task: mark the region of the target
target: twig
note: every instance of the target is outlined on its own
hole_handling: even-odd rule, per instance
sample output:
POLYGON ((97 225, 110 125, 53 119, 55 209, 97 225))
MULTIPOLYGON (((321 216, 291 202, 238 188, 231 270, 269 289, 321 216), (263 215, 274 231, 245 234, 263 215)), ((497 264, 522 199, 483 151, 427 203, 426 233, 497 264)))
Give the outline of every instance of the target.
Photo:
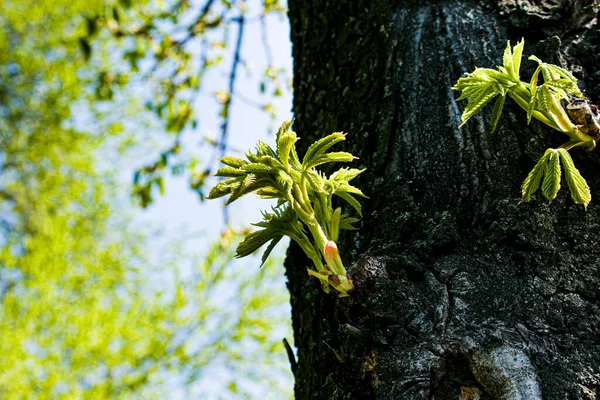
MULTIPOLYGON (((224 108, 223 122, 221 126, 221 135, 218 148, 220 157, 224 158, 227 145, 228 130, 229 124, 230 108, 233 96, 237 71, 240 61, 242 41, 244 30, 244 15, 242 14, 237 22, 239 27, 238 30, 238 35, 235 47, 229 80, 228 96, 223 106, 224 108)), ((228 213, 227 208, 223 208, 223 216, 225 224, 229 225, 228 213)))
POLYGON ((208 0, 204 6, 197 20, 198 21, 202 20, 207 15, 210 10, 210 8, 214 2, 214 0, 208 0))
POLYGON ((269 42, 267 29, 265 17, 263 14, 260 19, 260 23, 261 37, 265 54, 266 61, 269 67, 273 66, 273 59, 270 42, 269 42))

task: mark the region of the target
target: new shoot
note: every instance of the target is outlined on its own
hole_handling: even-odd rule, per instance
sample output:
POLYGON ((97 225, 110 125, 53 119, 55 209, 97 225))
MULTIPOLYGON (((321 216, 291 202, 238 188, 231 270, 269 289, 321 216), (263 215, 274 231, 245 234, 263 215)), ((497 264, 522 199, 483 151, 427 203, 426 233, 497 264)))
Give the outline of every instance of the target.
POLYGON ((262 228, 248 235, 236 250, 238 259, 251 254, 264 245, 270 243, 262 257, 263 264, 282 236, 288 236, 300 246, 313 263, 314 269, 308 269, 308 274, 318 278, 324 291, 328 293, 334 288, 340 297, 348 296, 354 289, 354 285, 343 264, 336 243, 340 230, 356 230, 352 225, 359 220, 342 213, 341 207, 333 209, 333 195, 337 196, 346 201, 361 215, 361 205, 354 196, 366 197, 360 190, 348 183, 365 170, 341 168, 327 178, 315 168, 320 165, 333 162, 351 162, 356 158, 347 152, 326 152, 335 144, 346 139, 343 133, 334 133, 319 140, 310 146, 301 162, 297 154, 295 145, 299 138, 290 128, 292 121, 287 121, 280 127, 276 139, 276 150, 259 140, 254 153, 249 151, 245 154, 246 160, 229 156, 220 160, 225 166, 217 171, 216 176, 229 178, 218 183, 210 192, 208 199, 230 195, 225 206, 249 193, 256 193, 260 198, 277 199, 277 205, 269 212, 263 212, 263 220, 253 225, 262 228))
POLYGON ((577 86, 577 79, 568 71, 556 65, 545 63, 534 55, 528 59, 535 61, 538 65, 529 82, 521 81, 519 74, 524 44, 523 40, 512 48, 509 41, 503 56, 503 66, 498 66, 497 70, 485 68, 478 68, 459 79, 453 89, 463 92, 457 100, 468 99, 468 103, 462 115, 461 127, 490 101, 496 97, 491 118, 492 132, 496 128, 507 96, 513 99, 527 114, 528 123, 534 118, 567 136, 569 140, 556 149, 548 149, 538 162, 522 184, 522 202, 528 202, 541 185, 542 195, 551 202, 555 198, 560 187, 561 175, 561 164, 565 172, 566 181, 574 201, 587 207, 592 197, 587 183, 574 165, 568 151, 576 147, 582 147, 589 151, 594 149, 600 134, 600 118, 597 112, 597 107, 588 103, 577 86))

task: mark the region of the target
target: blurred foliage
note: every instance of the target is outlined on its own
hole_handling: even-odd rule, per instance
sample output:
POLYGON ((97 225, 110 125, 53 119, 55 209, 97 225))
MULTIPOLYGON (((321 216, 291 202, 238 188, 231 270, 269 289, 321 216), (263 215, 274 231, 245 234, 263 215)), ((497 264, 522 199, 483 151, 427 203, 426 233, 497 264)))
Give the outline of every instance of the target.
MULTIPOLYGON (((267 267, 258 274, 231 260, 239 235, 228 230, 204 257, 188 261, 189 271, 182 270, 184 243, 169 243, 155 252, 168 255, 169 262, 157 258, 146 248, 151 244, 145 234, 127 227, 127 201, 119 201, 116 169, 103 170, 97 167, 110 149, 106 142, 110 136, 84 133, 71 128, 72 107, 91 84, 84 79, 91 47, 80 39, 92 28, 82 14, 103 13, 114 7, 98 0, 0 0, 0 365, 6 366, 0 376, 0 399, 166 398, 177 392, 196 398, 207 390, 205 380, 220 370, 226 371, 213 398, 253 398, 257 392, 276 393, 273 398, 286 398, 289 380, 286 356, 280 340, 289 328, 281 309, 286 299, 267 267)), ((123 134, 116 128, 110 135, 123 134)))
POLYGON ((138 168, 134 175, 134 194, 143 208, 152 203, 154 191, 164 192, 164 175, 173 165, 177 170, 182 162, 170 161, 180 158, 181 136, 186 130, 197 130, 202 117, 199 113, 197 102, 200 95, 210 95, 219 107, 219 117, 222 121, 219 138, 203 142, 214 147, 214 153, 208 162, 200 164, 193 158, 183 162, 183 168, 189 170, 190 187, 203 201, 205 197, 205 179, 213 170, 213 161, 217 155, 223 155, 227 145, 228 127, 232 102, 236 97, 275 118, 276 112, 272 100, 290 89, 284 69, 275 65, 269 45, 266 18, 269 14, 282 14, 285 10, 281 0, 204 0, 200 1, 184 0, 167 1, 151 0, 136 2, 121 0, 104 9, 87 11, 84 34, 79 38, 85 57, 94 59, 94 53, 110 52, 112 57, 105 57, 95 83, 97 99, 110 101, 118 90, 127 90, 128 84, 141 81, 153 90, 145 100, 145 106, 164 122, 165 130, 172 133, 174 142, 154 161, 138 168), (241 57, 245 25, 259 23, 267 67, 258 81, 260 91, 266 98, 266 102, 256 102, 235 91, 235 83, 240 67, 248 67, 248 62, 241 57), (206 73, 216 68, 222 69, 227 76, 226 86, 210 94, 202 87, 206 73), (116 57, 122 61, 115 66, 116 57))

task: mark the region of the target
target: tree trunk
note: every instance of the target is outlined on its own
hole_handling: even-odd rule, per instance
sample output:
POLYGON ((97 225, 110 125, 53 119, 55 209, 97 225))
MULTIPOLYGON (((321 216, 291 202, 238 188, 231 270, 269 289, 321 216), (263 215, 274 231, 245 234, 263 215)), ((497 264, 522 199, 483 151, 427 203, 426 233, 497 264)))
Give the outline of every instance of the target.
MULTIPOLYGON (((573 203, 565 184, 552 205, 537 197, 531 203, 519 205, 521 183, 546 148, 561 145, 561 134, 535 121, 528 126, 524 112, 508 100, 496 134, 490 133, 490 107, 458 130, 463 103, 457 103, 451 87, 464 72, 500 64, 506 41, 526 38, 524 59, 533 53, 547 62, 562 63, 579 77, 588 96, 597 104, 600 96, 600 33, 594 25, 599 10, 596 1, 520 0, 489 1, 289 0, 294 62, 294 127, 304 146, 333 131, 347 131, 346 149, 361 158, 352 166, 368 168, 357 185, 371 198, 365 201, 362 227, 343 236, 339 248, 358 289, 349 299, 322 293, 316 280, 306 275, 307 259, 292 245, 286 262, 298 358, 295 393, 297 399, 471 399, 596 399, 600 394, 600 249, 596 235, 600 232, 600 164, 597 152, 572 151, 575 162, 592 189, 593 200, 587 210, 573 203)), ((528 80, 533 70, 532 63, 524 60, 521 79, 528 80)))

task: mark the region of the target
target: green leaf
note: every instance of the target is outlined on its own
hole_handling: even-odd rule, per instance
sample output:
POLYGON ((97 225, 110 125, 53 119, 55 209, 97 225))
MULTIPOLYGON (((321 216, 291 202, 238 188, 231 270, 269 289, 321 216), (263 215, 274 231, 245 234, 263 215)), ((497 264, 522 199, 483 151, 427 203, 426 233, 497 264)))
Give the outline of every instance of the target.
POLYGON ((249 255, 253 253, 265 244, 275 238, 277 235, 272 229, 267 228, 258 230, 246 236, 244 240, 240 243, 236 249, 236 258, 241 258, 249 255))
POLYGON ((345 140, 345 135, 341 133, 333 133, 319 140, 311 145, 307 151, 303 159, 302 164, 304 169, 309 169, 308 165, 312 164, 313 160, 321 156, 330 148, 337 143, 345 140))
POLYGON ((547 160, 553 152, 553 149, 548 149, 530 172, 527 177, 524 181, 521 188, 522 192, 522 197, 521 202, 529 202, 531 199, 531 195, 536 192, 539 187, 541 179, 545 173, 547 160))
POLYGON ((529 124, 533 115, 533 112, 537 104, 537 85, 539 74, 542 68, 538 66, 531 78, 530 84, 530 88, 529 88, 531 96, 529 101, 527 111, 527 123, 529 124))
POLYGON ((294 168, 297 170, 301 170, 302 168, 295 146, 294 145, 291 149, 289 160, 289 164, 294 168))
POLYGON ((255 190, 269 186, 272 184, 270 179, 260 179, 254 174, 247 174, 241 182, 239 186, 233 191, 229 199, 226 201, 225 206, 230 204, 245 195, 254 192, 255 190))
POLYGON ((543 86, 538 87, 537 94, 537 104, 539 105, 540 109, 544 111, 548 111, 552 109, 552 94, 546 85, 541 85, 543 86))
POLYGON ((511 83, 509 79, 510 78, 507 73, 488 68, 476 68, 473 74, 473 77, 481 81, 485 81, 489 84, 499 84, 502 86, 511 86, 515 83, 511 83))
POLYGON ((562 89, 568 90, 572 90, 572 89, 577 87, 576 83, 567 79, 561 78, 563 79, 550 80, 552 81, 545 82, 550 86, 562 89))
POLYGON ((554 77, 553 80, 556 80, 561 77, 570 81, 576 84, 577 83, 577 79, 572 73, 565 69, 553 64, 545 64, 547 69, 548 69, 553 77, 554 77))
POLYGON ((522 38, 522 40, 515 45, 513 49, 512 63, 513 63, 514 76, 515 80, 519 80, 520 68, 522 56, 522 54, 524 46, 524 38, 522 38))
POLYGON ((560 188, 561 171, 558 152, 552 149, 553 151, 549 156, 546 165, 545 174, 544 179, 542 185, 542 192, 545 198, 551 201, 555 198, 560 188))
POLYGON ((550 68, 549 68, 547 63, 543 63, 539 66, 541 66, 542 72, 544 79, 545 83, 546 82, 560 78, 560 75, 555 72, 550 68))
POLYGON ((253 173, 258 175, 271 174, 275 173, 276 169, 270 166, 260 163, 250 163, 241 167, 241 170, 246 172, 249 173, 253 173))
POLYGON ((303 169, 308 170, 322 164, 333 162, 350 162, 357 158, 351 154, 346 152, 331 152, 333 153, 322 154, 311 159, 307 162, 305 157, 303 164, 303 169))
POLYGON ((513 75, 514 68, 513 63, 513 57, 511 48, 510 41, 507 41, 507 45, 504 52, 503 57, 503 65, 506 70, 512 75, 513 75))
POLYGON ((336 192, 342 192, 359 195, 360 196, 364 198, 368 198, 361 190, 351 185, 347 184, 342 184, 337 187, 336 192))
POLYGON ((293 204, 294 200, 292 192, 294 181, 288 174, 283 171, 279 171, 279 173, 276 179, 277 184, 279 187, 281 192, 284 196, 285 200, 289 201, 293 204))
POLYGON ((255 154, 250 151, 247 151, 246 153, 245 151, 245 155, 248 160, 253 163, 258 163, 259 161, 259 157, 255 154))
POLYGON ((222 163, 228 166, 235 168, 239 168, 245 164, 247 163, 247 162, 241 159, 235 157, 229 156, 225 156, 219 161, 222 163))
POLYGON ((258 162, 265 165, 273 168, 277 170, 283 170, 285 169, 281 162, 276 158, 276 156, 265 155, 258 158, 258 162))
POLYGON ((215 174, 215 176, 220 177, 234 177, 243 176, 247 174, 243 171, 237 168, 231 167, 221 167, 215 174))
POLYGON ((311 170, 306 170, 308 171, 303 171, 303 175, 308 181, 312 189, 313 190, 318 193, 324 193, 324 186, 325 180, 323 176, 317 171, 311 170))
POLYGON ((344 182, 348 182, 352 180, 360 174, 362 173, 367 169, 358 170, 360 169, 354 169, 342 168, 330 175, 329 180, 331 181, 344 182))
POLYGON ((533 95, 531 96, 535 95, 536 90, 537 88, 537 84, 539 76, 540 70, 541 72, 541 68, 542 67, 538 66, 535 71, 530 81, 530 93, 533 95))
POLYGON ((280 137, 290 130, 290 128, 293 122, 293 120, 288 120, 290 121, 284 121, 280 127, 277 133, 276 137, 276 141, 279 142, 280 137))
POLYGON ((494 132, 501 115, 504 106, 505 100, 505 96, 503 95, 504 96, 499 96, 496 100, 493 107, 491 119, 492 132, 494 132))
POLYGON ((353 196, 348 193, 344 191, 335 191, 334 194, 340 197, 346 201, 356 210, 358 214, 362 217, 362 208, 359 202, 353 196))
POLYGON ((497 88, 493 85, 488 85, 469 98, 467 106, 464 111, 461 117, 462 122, 459 127, 462 127, 472 116, 476 114, 491 100, 498 95, 497 88))
POLYGON ((213 199, 221 197, 230 194, 234 191, 240 186, 242 182, 242 178, 238 178, 236 179, 232 179, 224 180, 218 183, 211 190, 206 199, 213 199))
POLYGON ((339 233, 342 213, 341 215, 341 207, 339 207, 334 210, 331 220, 330 229, 331 230, 330 235, 330 239, 337 242, 339 233))
POLYGON ((257 157, 268 156, 274 158, 278 157, 277 156, 276 152, 268 145, 262 141, 258 141, 257 143, 256 150, 256 155, 257 157))
MULTIPOLYGON (((347 183, 365 170, 341 168, 326 179, 322 172, 316 170, 315 167, 330 162, 348 162, 356 159, 349 152, 327 152, 333 145, 345 139, 343 134, 335 133, 318 141, 309 148, 301 165, 295 147, 298 138, 295 133, 289 130, 291 122, 285 122, 277 133, 276 152, 263 142, 258 142, 255 151, 245 153, 249 162, 231 157, 224 157, 223 161, 227 166, 219 170, 220 174, 234 178, 218 183, 211 191, 208 197, 213 198, 230 194, 227 205, 248 193, 254 192, 263 198, 277 199, 277 205, 285 210, 273 209, 273 213, 263 213, 263 220, 253 225, 263 228, 249 235, 238 247, 237 257, 244 257, 270 241, 262 259, 263 264, 273 249, 283 236, 288 236, 298 243, 311 260, 317 270, 323 270, 323 245, 330 237, 337 238, 340 229, 354 230, 352 223, 359 220, 341 214, 341 208, 332 209, 332 196, 336 195, 345 200, 361 215, 361 204, 353 195, 365 196, 361 190, 347 183), (309 231, 312 238, 307 237, 309 231)), ((501 85, 486 76, 491 84, 502 90, 501 85)), ((470 90, 476 96, 480 96, 480 89, 470 90)), ((344 286, 342 294, 347 294, 344 286)))
POLYGON ((272 251, 279 242, 283 237, 283 235, 279 235, 274 237, 269 244, 267 248, 263 254, 261 258, 261 263, 260 267, 262 267, 268 258, 268 257, 272 251))
POLYGON ((353 224, 359 221, 359 219, 347 216, 348 215, 342 215, 340 223, 340 229, 345 230, 358 230, 351 224, 353 224))
MULTIPOLYGON (((289 162, 290 152, 295 145, 295 144, 299 139, 294 132, 287 130, 282 133, 280 128, 280 133, 278 133, 277 142, 277 153, 282 164, 286 170, 289 166, 289 162)), ((289 123, 291 124, 291 120, 289 123)))
POLYGON ((271 157, 276 159, 277 155, 272 148, 262 141, 258 141, 257 143, 255 152, 247 151, 245 154, 246 158, 251 162, 256 163, 260 162, 261 157, 266 156, 271 157))
POLYGON ((271 186, 267 186, 256 190, 255 192, 260 198, 269 199, 267 198, 279 199, 282 197, 282 193, 278 190, 275 188, 271 186))
POLYGON ((567 98, 563 91, 565 91, 571 95, 579 97, 583 97, 577 85, 577 83, 572 81, 568 79, 563 78, 561 79, 553 80, 546 83, 561 94, 560 98, 567 98))
POLYGON ((536 61, 538 64, 539 65, 543 64, 543 61, 536 56, 535 55, 531 55, 528 59, 534 61, 536 61))
POLYGON ((578 204, 583 204, 586 209, 591 199, 591 193, 586 181, 575 166, 572 159, 567 150, 560 148, 558 150, 565 173, 565 177, 573 199, 578 204))

